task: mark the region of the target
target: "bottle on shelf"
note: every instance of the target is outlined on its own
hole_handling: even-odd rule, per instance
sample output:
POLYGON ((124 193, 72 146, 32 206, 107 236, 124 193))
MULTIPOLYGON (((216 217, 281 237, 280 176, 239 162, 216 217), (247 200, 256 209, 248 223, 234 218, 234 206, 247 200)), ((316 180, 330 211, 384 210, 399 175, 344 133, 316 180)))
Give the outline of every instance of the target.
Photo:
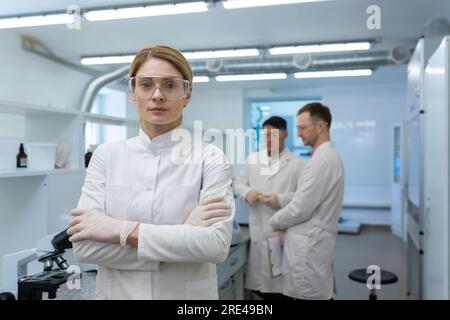
POLYGON ((26 168, 27 166, 27 154, 25 153, 23 143, 20 144, 19 152, 17 155, 17 165, 16 163, 17 168, 26 168))

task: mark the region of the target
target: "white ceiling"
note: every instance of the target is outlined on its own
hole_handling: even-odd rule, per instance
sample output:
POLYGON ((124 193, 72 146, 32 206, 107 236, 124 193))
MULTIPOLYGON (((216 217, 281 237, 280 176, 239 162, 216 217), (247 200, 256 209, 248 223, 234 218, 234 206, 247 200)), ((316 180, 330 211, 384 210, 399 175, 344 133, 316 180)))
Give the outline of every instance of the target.
MULTIPOLYGON (((78 63, 81 56, 90 55, 132 53, 145 46, 158 43, 171 45, 183 50, 274 45, 279 44, 350 40, 381 37, 382 42, 373 49, 390 48, 399 45, 414 46, 418 38, 423 35, 426 23, 436 16, 445 16, 450 19, 450 0, 332 0, 322 2, 233 10, 227 10, 217 7, 206 13, 201 13, 98 22, 90 22, 83 19, 80 30, 70 30, 64 25, 2 30, 0 32, 12 32, 29 35, 38 38, 58 56, 78 63), (368 30, 366 23, 367 16, 366 9, 370 4, 378 4, 381 8, 382 30, 368 30)), ((53 11, 64 11, 67 6, 77 4, 83 9, 95 7, 135 3, 140 2, 135 0, 77 0, 57 0, 51 1, 19 0, 17 1, 0 1, 0 16, 53 11)))

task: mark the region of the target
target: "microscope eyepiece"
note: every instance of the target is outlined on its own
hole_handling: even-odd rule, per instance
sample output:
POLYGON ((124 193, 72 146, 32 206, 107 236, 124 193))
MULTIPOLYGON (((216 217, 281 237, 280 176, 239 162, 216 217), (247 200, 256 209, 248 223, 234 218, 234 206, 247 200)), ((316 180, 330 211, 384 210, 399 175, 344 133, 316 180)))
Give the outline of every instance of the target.
POLYGON ((56 251, 62 251, 66 249, 72 248, 72 244, 69 240, 69 236, 67 234, 67 229, 64 230, 56 235, 54 237, 51 242, 56 251))

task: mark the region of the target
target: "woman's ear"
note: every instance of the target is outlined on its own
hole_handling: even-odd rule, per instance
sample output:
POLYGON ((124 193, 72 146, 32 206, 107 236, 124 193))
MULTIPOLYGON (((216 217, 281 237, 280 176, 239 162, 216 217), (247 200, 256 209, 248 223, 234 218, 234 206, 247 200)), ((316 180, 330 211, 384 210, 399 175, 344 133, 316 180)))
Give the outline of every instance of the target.
POLYGON ((192 95, 192 86, 190 86, 188 95, 186 96, 185 100, 185 104, 183 105, 183 109, 188 105, 191 99, 192 95))
POLYGON ((136 95, 132 92, 130 92, 130 98, 133 103, 133 104, 137 106, 137 102, 136 95))

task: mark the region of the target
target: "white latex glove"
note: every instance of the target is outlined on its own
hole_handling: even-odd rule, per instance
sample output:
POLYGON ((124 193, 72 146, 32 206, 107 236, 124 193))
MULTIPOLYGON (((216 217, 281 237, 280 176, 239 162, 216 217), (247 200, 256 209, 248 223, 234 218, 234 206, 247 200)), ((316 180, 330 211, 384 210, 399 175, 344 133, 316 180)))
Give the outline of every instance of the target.
POLYGON ((115 219, 95 210, 79 208, 71 210, 71 214, 75 218, 70 222, 70 227, 66 232, 70 236, 69 241, 74 242, 85 240, 90 240, 108 243, 119 243, 125 246, 127 237, 134 229, 137 225, 137 223, 115 219))
POLYGON ((269 207, 274 208, 280 207, 278 196, 275 194, 268 194, 264 195, 264 201, 269 207))
POLYGON ((191 212, 184 223, 186 225, 208 227, 215 223, 224 219, 231 214, 231 206, 225 202, 223 196, 212 196, 204 199, 201 204, 191 211, 191 212))

